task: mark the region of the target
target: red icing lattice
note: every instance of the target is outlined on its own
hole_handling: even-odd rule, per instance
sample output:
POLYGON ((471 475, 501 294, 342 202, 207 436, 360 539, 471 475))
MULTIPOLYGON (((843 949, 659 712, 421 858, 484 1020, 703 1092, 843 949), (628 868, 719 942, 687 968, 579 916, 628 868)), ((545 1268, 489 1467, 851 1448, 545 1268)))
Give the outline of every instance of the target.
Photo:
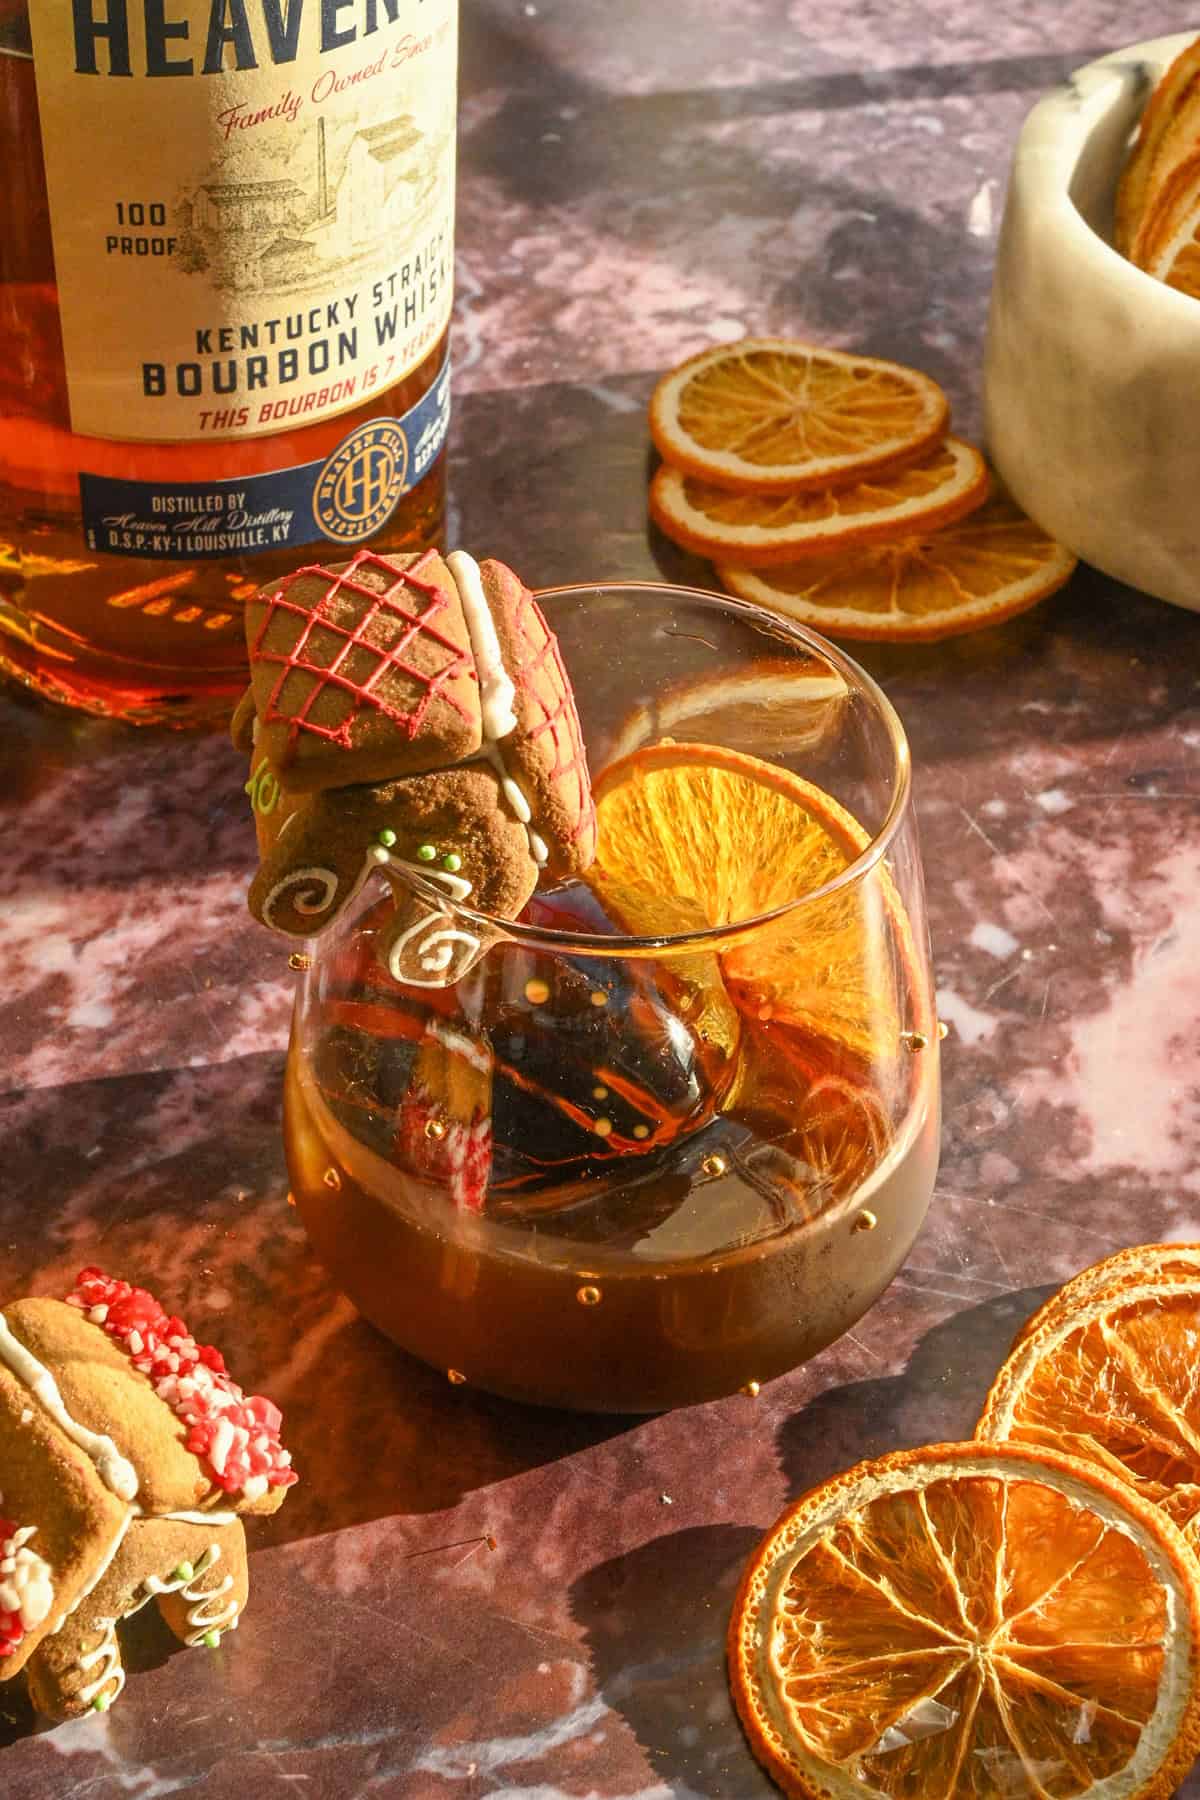
POLYGON ((319 564, 303 568, 267 598, 264 616, 250 653, 251 664, 278 664, 279 672, 261 716, 264 724, 283 722, 289 727, 281 761, 290 762, 302 732, 345 749, 352 748, 354 729, 362 713, 377 712, 410 742, 419 734, 434 698, 441 698, 470 723, 473 717, 448 685, 461 675, 474 673, 470 654, 437 626, 438 615, 448 610, 448 596, 434 583, 420 579, 420 572, 435 555, 431 550, 408 570, 398 571, 381 557, 363 550, 339 575, 319 564), (267 632, 281 613, 303 622, 299 637, 289 652, 264 649, 267 632), (321 724, 311 716, 321 696, 330 688, 348 697, 346 716, 335 726, 321 724), (407 710, 380 690, 391 673, 400 673, 421 689, 415 705, 407 710), (291 583, 305 577, 323 578, 329 586, 312 610, 287 597, 291 583), (329 614, 339 595, 351 594, 369 603, 352 628, 337 623, 329 614), (410 654, 414 643, 424 638, 446 654, 441 666, 429 673, 416 666, 410 654), (301 704, 294 710, 280 704, 287 679, 298 672, 310 677, 310 686, 301 704), (341 641, 327 667, 313 659, 317 632, 341 641), (346 665, 357 650, 375 659, 364 680, 351 676, 346 665), (395 629, 395 641, 387 648, 370 641, 366 633, 381 621, 395 629), (391 580, 382 592, 355 578, 368 569, 381 571, 391 580))
POLYGON ((263 1396, 248 1396, 228 1374, 219 1350, 196 1342, 181 1319, 166 1312, 152 1294, 90 1266, 81 1271, 67 1300, 120 1344, 138 1370, 149 1378, 156 1392, 187 1428, 185 1447, 204 1463, 213 1485, 255 1500, 271 1487, 292 1485, 297 1479, 279 1436, 282 1417, 277 1407, 263 1396))
POLYGON ((548 772, 552 780, 564 779, 574 790, 572 805, 576 818, 569 835, 574 842, 595 829, 595 814, 590 789, 581 727, 572 688, 557 642, 529 591, 524 588, 513 620, 518 649, 517 665, 512 672, 517 692, 531 702, 539 716, 527 731, 531 742, 548 734, 553 748, 553 763, 548 772), (533 678, 550 662, 556 695, 555 704, 549 709, 533 678), (540 643, 531 627, 535 621, 544 635, 540 643))

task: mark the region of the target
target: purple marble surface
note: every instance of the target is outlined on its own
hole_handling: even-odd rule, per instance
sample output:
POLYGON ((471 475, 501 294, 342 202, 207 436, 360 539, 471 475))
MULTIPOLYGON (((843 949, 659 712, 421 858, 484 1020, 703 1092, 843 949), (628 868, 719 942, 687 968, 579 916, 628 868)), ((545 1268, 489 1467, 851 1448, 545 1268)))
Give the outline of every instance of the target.
MULTIPOLYGON (((1063 596, 1009 626, 939 648, 865 654, 905 718, 913 746, 945 1047, 943 1172, 927 1226, 900 1278, 851 1336, 759 1395, 636 1422, 540 1415, 447 1384, 379 1339, 315 1266, 286 1195, 278 1110, 292 984, 282 949, 243 910, 254 852, 238 757, 218 739, 147 737, 0 698, 5 903, 0 918, 0 1295, 60 1291, 89 1259, 140 1275, 227 1349, 243 1380, 280 1401, 303 1484, 252 1538, 253 1602, 242 1629, 215 1655, 177 1654, 149 1613, 130 1628, 128 1690, 111 1715, 40 1730, 12 1691, 0 1689, 0 1792, 9 1800, 277 1796, 385 1800, 753 1800, 772 1791, 747 1752, 727 1700, 721 1638, 743 1559, 790 1496, 868 1453, 967 1434, 1015 1326, 1055 1281, 1131 1241, 1200 1238, 1200 771, 1200 622, 1083 570, 1063 596)), ((1095 0, 800 5, 797 0, 626 0, 601 8, 554 0, 465 0, 456 422, 451 537, 513 561, 533 585, 588 576, 709 578, 646 529, 644 403, 657 372, 688 351, 744 330, 806 333, 919 362, 947 384, 964 429, 978 428, 981 346, 994 238, 1013 133, 1037 94, 1092 53, 1184 26, 1176 6, 1095 0)))

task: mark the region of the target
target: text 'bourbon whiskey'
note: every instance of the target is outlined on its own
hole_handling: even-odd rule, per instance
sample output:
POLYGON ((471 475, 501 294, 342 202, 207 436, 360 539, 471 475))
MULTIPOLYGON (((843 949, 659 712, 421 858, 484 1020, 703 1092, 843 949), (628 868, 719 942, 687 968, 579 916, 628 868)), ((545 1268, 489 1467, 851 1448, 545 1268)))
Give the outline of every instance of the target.
POLYGON ((315 543, 323 560, 365 544, 412 550, 435 541, 441 529, 449 400, 448 328, 452 296, 457 0, 0 0, 0 667, 54 700, 138 722, 192 722, 226 715, 245 682, 243 601, 315 543))

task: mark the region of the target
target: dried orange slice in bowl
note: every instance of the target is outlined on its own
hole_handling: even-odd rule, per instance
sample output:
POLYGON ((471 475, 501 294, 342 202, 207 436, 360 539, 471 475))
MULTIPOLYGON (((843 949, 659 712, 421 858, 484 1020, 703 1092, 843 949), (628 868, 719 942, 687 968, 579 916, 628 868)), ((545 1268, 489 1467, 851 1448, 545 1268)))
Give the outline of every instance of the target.
POLYGON ((1156 85, 1143 112, 1138 133, 1119 185, 1116 203, 1116 244, 1123 254, 1130 255, 1152 200, 1155 181, 1160 165, 1160 157, 1178 117, 1200 75, 1200 38, 1183 50, 1156 85))
POLYGON ((1125 1479, 1146 1499, 1158 1505, 1200 1548, 1200 1385, 1197 1381, 1195 1346, 1200 1339, 1200 1273, 1175 1278, 1123 1283, 1084 1299, 1017 1344, 997 1376, 976 1430, 979 1438, 1041 1447, 1052 1445, 1095 1465, 1110 1477, 1125 1479))
POLYGON ((1142 268, 1166 284, 1194 297, 1200 296, 1200 149, 1199 145, 1195 153, 1175 170, 1153 206, 1134 252, 1135 259, 1142 268))
POLYGON ((812 554, 829 553, 874 540, 933 530, 969 513, 986 498, 989 485, 987 467, 979 451, 952 436, 919 463, 888 470, 841 488, 796 492, 733 492, 663 464, 651 483, 649 505, 652 518, 669 538, 692 552, 749 567, 771 566, 812 554))
POLYGON ((604 770, 595 785, 600 847, 586 879, 620 927, 636 935, 664 937, 734 925, 788 908, 745 938, 734 937, 719 957, 723 984, 747 1017, 786 1024, 800 1036, 860 1064, 895 1052, 899 1044, 902 983, 914 987, 915 952, 906 915, 886 869, 879 865, 863 879, 824 889, 849 868, 869 845, 869 834, 834 798, 798 775, 749 755, 709 745, 661 743, 644 747, 604 770))
POLYGON ((932 641, 999 623, 1029 608, 1065 584, 1076 567, 1076 557, 1041 530, 996 484, 988 500, 965 518, 942 529, 812 557, 765 571, 721 563, 716 575, 728 592, 808 625, 834 638, 888 641, 932 641))
POLYGON ((1063 1285, 1026 1322, 1014 1341, 1014 1349, 1044 1326, 1063 1319, 1097 1294, 1121 1285, 1130 1286, 1153 1281, 1200 1277, 1200 1243, 1163 1243, 1132 1246, 1086 1268, 1063 1285))
POLYGON ((728 1642, 732 1694, 753 1751, 785 1793, 817 1800, 1007 1800, 1026 1794, 1044 1800, 1166 1800, 1186 1771, 1200 1741, 1199 1568, 1173 1525, 1124 1485, 1060 1454, 978 1442, 896 1452, 837 1477, 806 1495, 777 1522, 751 1560, 734 1607, 728 1642))
POLYGON ((950 408, 943 390, 928 376, 898 364, 787 339, 749 338, 701 352, 661 378, 650 402, 650 429, 661 456, 674 467, 713 483, 737 490, 819 489, 846 482, 919 458, 945 435, 950 408))

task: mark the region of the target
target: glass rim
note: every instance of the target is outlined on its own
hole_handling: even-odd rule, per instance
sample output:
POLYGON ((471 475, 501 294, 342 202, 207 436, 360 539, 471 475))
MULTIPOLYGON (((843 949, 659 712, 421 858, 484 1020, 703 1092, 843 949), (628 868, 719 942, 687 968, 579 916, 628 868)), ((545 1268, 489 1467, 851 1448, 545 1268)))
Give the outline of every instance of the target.
POLYGON ((857 662, 811 628, 739 598, 674 583, 639 580, 605 579, 590 582, 561 584, 532 591, 538 603, 615 591, 679 597, 728 612, 792 638, 827 661, 854 689, 863 693, 884 724, 893 757, 892 794, 882 822, 856 857, 829 880, 771 910, 726 924, 677 934, 653 936, 568 931, 524 923, 477 911, 415 880, 439 909, 483 928, 493 944, 506 940, 531 948, 601 957, 627 957, 720 950, 862 881, 883 859, 909 810, 912 796, 911 754, 904 727, 892 703, 877 682, 857 662))

